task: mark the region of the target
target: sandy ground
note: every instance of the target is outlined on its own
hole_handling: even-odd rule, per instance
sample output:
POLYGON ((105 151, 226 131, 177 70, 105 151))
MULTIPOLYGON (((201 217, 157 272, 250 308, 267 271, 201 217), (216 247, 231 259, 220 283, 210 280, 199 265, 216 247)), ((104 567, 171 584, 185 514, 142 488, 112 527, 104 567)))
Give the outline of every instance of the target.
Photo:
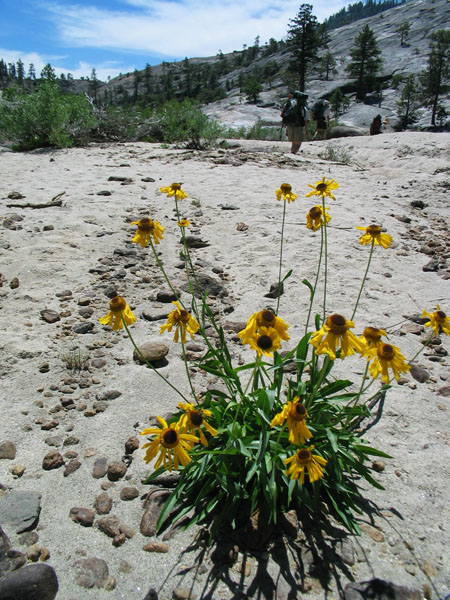
MULTIPOLYGON (((310 184, 325 176, 339 183, 335 201, 330 200, 328 312, 350 314, 366 263, 369 249, 360 245, 357 227, 379 222, 395 240, 390 250, 376 248, 367 287, 355 320, 357 334, 369 323, 388 330, 390 339, 410 359, 420 347, 425 334, 418 335, 407 316, 434 310, 437 303, 450 313, 449 265, 438 273, 421 270, 433 257, 422 251, 430 241, 443 257, 450 257, 449 134, 402 133, 304 144, 300 155, 290 156, 288 142, 239 142, 241 147, 202 153, 162 148, 156 144, 95 145, 87 148, 0 154, 0 251, 3 285, 0 289, 1 410, 0 441, 13 441, 17 450, 15 460, 0 460, 0 482, 8 489, 41 491, 42 505, 38 528, 39 544, 47 548, 59 580, 58 600, 142 599, 151 587, 163 598, 172 598, 174 588, 185 587, 197 598, 301 597, 296 584, 280 575, 280 567, 267 554, 263 557, 274 584, 271 595, 260 592, 261 569, 254 557, 246 577, 235 570, 216 575, 208 558, 202 559, 202 569, 195 568, 199 550, 186 551, 196 532, 181 533, 168 541, 169 553, 146 553, 142 547, 150 540, 139 533, 143 496, 148 488, 140 482, 150 471, 139 448, 124 480, 112 484, 107 491, 113 500, 112 512, 137 532, 118 549, 98 528, 83 528, 68 517, 73 506, 91 507, 108 479, 92 478, 94 459, 122 460, 125 441, 148 425, 150 416, 172 412, 178 400, 159 378, 133 361, 131 344, 121 332, 112 333, 97 322, 108 310, 107 289, 115 285, 139 318, 132 329, 137 343, 159 338, 160 322, 141 319, 142 311, 157 312, 168 307, 155 302, 155 294, 166 287, 148 251, 129 243, 134 229, 128 223, 148 214, 165 226, 165 237, 158 249, 175 286, 183 281, 179 264, 179 235, 172 202, 159 192, 159 187, 180 180, 189 198, 182 203, 183 216, 191 220, 191 230, 211 245, 192 251, 200 269, 223 282, 228 295, 213 302, 224 319, 239 323, 268 303, 264 295, 277 279, 282 204, 275 201, 275 190, 286 181, 300 197, 287 210, 283 265, 294 270, 280 303, 280 315, 291 325, 289 350, 302 333, 309 295, 302 279, 314 280, 321 235, 305 228, 305 214, 316 201, 304 197, 310 184), (58 449, 76 451, 82 467, 65 478, 63 468, 43 471, 42 460, 51 447, 44 441, 51 436, 77 436, 79 444, 58 449), (94 556, 105 560, 117 584, 113 590, 80 588, 75 581, 75 561, 94 556), (62 357, 75 345, 105 365, 80 374, 68 371, 62 357), (87 418, 83 410, 112 389, 122 394, 107 403, 107 409, 87 418), (13 202, 43 203, 64 192, 62 207, 37 209, 8 207, 13 202), (141 497, 123 502, 118 495, 124 486, 137 486, 141 497), (70 388, 78 410, 59 410, 57 406, 70 388), (40 312, 47 307, 63 315, 54 325, 41 320, 40 312), (71 327, 86 320, 95 324, 91 333, 75 334, 71 327), (79 316, 80 300, 95 309, 88 320, 79 316), (10 469, 18 464, 27 467, 21 478, 14 477, 10 469), (134 258, 119 256, 114 249, 136 249, 134 258), (107 180, 111 176, 129 177, 129 185, 107 180), (58 425, 48 432, 40 427, 54 418, 58 425), (21 192, 23 201, 6 198, 12 191, 21 192), (324 160, 330 146, 338 162, 324 160), (412 208, 411 201, 423 200, 425 208, 412 208), (20 281, 16 289, 9 287, 14 277, 20 281), (91 271, 99 266, 107 266, 102 274, 91 271), (65 290, 72 290, 69 297, 56 296, 65 290), (87 380, 87 387, 78 387, 80 379, 87 380), (48 362, 49 372, 39 371, 48 362), (97 195, 107 189, 111 196, 97 195)), ((355 556, 340 575, 340 584, 376 576, 444 597, 450 592, 449 474, 450 450, 448 419, 450 374, 448 357, 421 356, 419 362, 431 375, 425 384, 407 376, 407 382, 389 391, 383 418, 367 435, 368 440, 394 457, 377 476, 387 491, 367 489, 366 495, 380 510, 359 538, 351 541, 355 556)), ((163 374, 187 393, 188 388, 178 347, 167 334, 163 339, 170 348, 163 374)), ((339 597, 334 577, 328 596, 313 578, 307 598, 339 597)), ((338 365, 337 372, 359 379, 362 365, 351 358, 338 365)), ((200 391, 210 382, 200 373, 193 380, 200 391)), ((231 341, 237 359, 248 351, 231 341)), ((449 338, 441 340, 444 349, 450 350, 449 338)), ((18 549, 17 538, 6 530, 18 549)))

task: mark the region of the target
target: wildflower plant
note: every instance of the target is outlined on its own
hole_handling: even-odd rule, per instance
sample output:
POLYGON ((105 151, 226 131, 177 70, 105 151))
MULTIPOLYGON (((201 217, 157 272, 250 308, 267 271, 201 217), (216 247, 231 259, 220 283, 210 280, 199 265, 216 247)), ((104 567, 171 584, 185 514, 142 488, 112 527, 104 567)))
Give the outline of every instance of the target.
MULTIPOLYGON (((326 314, 326 292, 315 313, 315 294, 321 272, 321 259, 327 255, 327 225, 330 219, 324 198, 335 200, 333 193, 339 187, 335 180, 318 180, 306 196, 319 196, 322 202, 307 213, 306 227, 313 234, 320 229, 321 245, 315 282, 303 281, 311 293, 304 334, 300 340, 292 340, 289 334, 289 318, 279 315, 280 293, 275 307, 254 307, 245 327, 238 333, 239 342, 252 352, 253 358, 245 364, 236 364, 230 343, 208 303, 207 293, 199 300, 195 271, 184 234, 189 215, 179 216, 178 202, 188 197, 179 183, 160 189, 174 201, 192 300, 189 308, 179 298, 161 330, 162 335, 173 333, 175 343, 181 344, 190 391, 186 396, 155 369, 156 374, 167 382, 178 410, 166 419, 158 415, 159 426, 144 429, 140 434, 148 437, 144 459, 156 468, 148 479, 148 484, 166 470, 180 470, 180 478, 162 510, 157 526, 159 531, 189 514, 189 526, 198 523, 209 527, 211 541, 222 529, 235 530, 244 525, 255 512, 261 513, 269 523, 277 524, 285 511, 295 509, 299 514, 332 515, 350 531, 358 532, 358 515, 365 510, 358 481, 364 479, 377 488, 383 488, 373 477, 369 461, 372 456, 390 458, 383 450, 372 447, 362 439, 362 423, 371 422, 373 408, 382 409, 382 400, 392 381, 409 370, 409 365, 399 348, 390 344, 385 329, 353 322, 376 244, 388 249, 392 239, 376 225, 365 228, 360 244, 370 244, 368 263, 351 318, 338 313, 326 314), (222 388, 199 394, 191 380, 185 348, 188 333, 192 339, 199 335, 207 347, 204 356, 195 363, 196 368, 221 380, 222 388), (332 372, 336 360, 359 361, 366 366, 361 383, 336 378, 332 372), (218 339, 213 344, 206 333, 212 328, 218 339), (314 313, 314 329, 308 323, 314 313)), ((110 312, 99 321, 116 329, 125 328, 134 346, 138 350, 129 327, 135 319, 126 301, 119 297, 111 300, 110 312)), ((149 245, 166 280, 170 281, 153 247, 162 241, 163 226, 150 219, 133 222, 139 229, 132 240, 142 245, 149 245)), ((283 235, 286 206, 297 198, 289 184, 282 184, 276 192, 276 199, 284 202, 279 265, 279 288, 289 274, 282 276, 283 235)), ((426 326, 437 332, 450 333, 449 319, 438 304, 436 312, 424 313, 430 319, 426 326)), ((324 280, 328 276, 325 261, 324 280)))

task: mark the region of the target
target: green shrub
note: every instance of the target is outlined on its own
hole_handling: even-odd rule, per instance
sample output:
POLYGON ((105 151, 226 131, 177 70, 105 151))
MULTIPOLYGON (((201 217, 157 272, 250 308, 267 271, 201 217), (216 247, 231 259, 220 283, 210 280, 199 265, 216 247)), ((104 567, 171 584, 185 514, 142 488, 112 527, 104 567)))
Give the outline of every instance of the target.
POLYGON ((219 137, 223 136, 224 130, 217 122, 208 118, 203 112, 199 103, 192 100, 186 99, 181 102, 174 100, 169 101, 157 110, 157 115, 159 124, 163 132, 164 142, 169 143, 182 143, 185 147, 195 149, 203 149, 217 145, 219 137))
POLYGON ((18 150, 28 150, 45 146, 68 147, 85 142, 90 131, 96 124, 93 108, 84 95, 63 94, 56 83, 49 81, 42 81, 36 92, 28 94, 19 88, 10 88, 4 92, 4 96, 0 103, 0 135, 6 139, 15 143, 18 150))

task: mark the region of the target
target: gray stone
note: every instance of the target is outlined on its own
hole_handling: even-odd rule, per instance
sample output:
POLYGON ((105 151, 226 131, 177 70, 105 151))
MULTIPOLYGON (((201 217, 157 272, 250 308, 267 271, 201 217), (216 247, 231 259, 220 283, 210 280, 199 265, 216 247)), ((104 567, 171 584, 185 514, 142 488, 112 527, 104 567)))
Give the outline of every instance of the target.
POLYGON ((421 590, 409 588, 405 586, 399 586, 395 584, 378 578, 375 578, 367 581, 351 583, 347 584, 344 591, 344 600, 422 600, 422 595, 421 590))
POLYGON ((270 285, 270 287, 269 292, 264 295, 265 297, 272 298, 276 298, 284 293, 284 286, 282 282, 281 284, 278 282, 270 285))
POLYGON ((16 277, 14 277, 10 282, 9 286, 10 286, 11 289, 15 289, 19 288, 20 282, 19 284, 19 279, 16 277))
POLYGON ((121 490, 120 495, 120 499, 124 501, 130 501, 136 499, 139 495, 139 491, 137 488, 133 487, 126 487, 121 490))
POLYGON ((10 572, 0 579, 0 596, 1 600, 52 600, 56 597, 59 587, 57 577, 53 568, 49 565, 40 563, 25 566, 16 571, 10 572))
POLYGON ((120 521, 118 517, 114 515, 109 515, 111 516, 99 518, 97 522, 97 528, 104 533, 109 537, 114 538, 121 534, 119 527, 120 521))
POLYGON ((83 318, 89 318, 93 315, 94 311, 94 310, 92 307, 88 306, 84 306, 80 308, 78 312, 83 318))
POLYGON ((106 401, 115 399, 121 396, 122 394, 123 393, 117 390, 108 390, 103 393, 102 394, 97 396, 98 399, 106 401))
POLYGON ((87 321, 74 325, 72 328, 73 331, 78 334, 84 334, 91 333, 94 328, 94 323, 89 321, 87 321))
POLYGON ((106 492, 101 492, 96 498, 94 502, 94 508, 98 514, 107 514, 111 511, 112 505, 112 500, 106 492))
POLYGON ((127 466, 126 464, 120 461, 113 461, 108 464, 107 473, 108 479, 111 481, 116 481, 122 478, 126 474, 127 466))
POLYGON ((131 454, 136 450, 139 448, 140 444, 139 438, 137 436, 133 436, 129 438, 128 438, 125 443, 125 450, 126 454, 131 454))
POLYGON ((16 533, 20 533, 34 529, 37 525, 41 508, 41 493, 35 491, 19 490, 13 490, 0 498, 0 523, 12 530, 16 533))
POLYGON ((77 584, 82 587, 90 589, 91 588, 102 588, 106 585, 109 574, 108 564, 102 559, 91 557, 93 558, 82 559, 75 562, 73 566, 75 570, 75 579, 77 584))
POLYGON ((95 514, 93 510, 89 508, 81 507, 72 507, 69 514, 70 518, 75 522, 85 527, 89 527, 93 525, 95 514))
POLYGON ((141 517, 140 530, 141 534, 148 537, 152 537, 156 535, 156 525, 164 503, 166 502, 171 492, 168 490, 157 490, 148 495, 144 505, 144 512, 142 518, 141 517))
MULTIPOLYGON (((198 237, 190 235, 186 235, 188 236, 185 236, 185 242, 188 248, 202 248, 207 247, 211 244, 210 243, 198 237)), ((183 239, 181 238, 179 243, 183 243, 183 239)))
POLYGON ((41 318, 48 323, 54 323, 61 320, 60 314, 55 311, 50 309, 44 309, 39 313, 41 314, 41 318))
MULTIPOLYGON (((204 273, 198 273, 196 276, 196 281, 193 281, 194 291, 194 295, 198 298, 202 298, 205 292, 210 296, 220 297, 229 295, 227 291, 222 283, 216 279, 204 273)), ((189 284, 185 284, 182 289, 188 292, 190 292, 189 284)))
POLYGON ((330 128, 327 132, 327 139, 333 139, 337 138, 346 137, 360 136, 365 135, 365 132, 358 128, 348 126, 341 125, 335 126, 330 128))
POLYGON ((173 306, 164 310, 160 309, 159 310, 151 311, 148 309, 144 309, 142 313, 142 318, 148 321, 154 322, 152 321, 166 320, 171 311, 172 311, 173 306))
POLYGON ((16 456, 16 447, 13 441, 5 441, 0 443, 0 459, 3 459, 14 460, 16 456))
POLYGON ((53 470, 61 467, 64 463, 64 458, 59 452, 55 451, 49 451, 45 456, 43 460, 42 467, 45 470, 53 470))
POLYGON ((142 357, 143 357, 149 362, 153 364, 155 363, 157 364, 164 360, 165 357, 169 351, 169 347, 164 343, 158 340, 150 341, 143 344, 138 347, 140 353, 135 349, 133 353, 133 360, 141 364, 145 364, 145 362, 142 357))
POLYGON ((424 383, 429 380, 430 376, 429 372, 425 369, 416 364, 412 364, 411 366, 410 373, 413 378, 417 381, 421 383, 424 383))
POLYGON ((102 458, 97 458, 94 463, 93 470, 93 477, 97 479, 102 478, 106 475, 107 471, 108 459, 104 457, 100 457, 102 458))
POLYGON ((172 290, 168 289, 164 289, 166 290, 161 290, 156 293, 156 299, 157 301, 165 304, 170 303, 179 299, 181 293, 176 290, 175 289, 175 294, 172 290))

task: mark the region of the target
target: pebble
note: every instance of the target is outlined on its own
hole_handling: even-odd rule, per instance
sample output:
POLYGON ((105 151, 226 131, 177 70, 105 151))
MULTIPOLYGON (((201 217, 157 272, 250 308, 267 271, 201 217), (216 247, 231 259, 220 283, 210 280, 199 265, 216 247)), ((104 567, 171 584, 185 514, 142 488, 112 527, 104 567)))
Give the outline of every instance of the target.
POLYGON ((53 568, 49 565, 40 563, 40 564, 27 565, 15 571, 10 572, 0 579, 0 597, 4 600, 53 600, 56 596, 59 588, 57 576, 53 568))
POLYGON ((98 399, 107 401, 115 399, 121 396, 122 394, 123 393, 117 390, 109 390, 107 391, 106 391, 102 394, 97 396, 98 399))
POLYGON ((84 334, 91 333, 94 328, 94 323, 89 321, 87 321, 74 325, 72 328, 73 332, 79 334, 84 334))
POLYGON ((114 515, 109 515, 111 516, 99 518, 97 522, 97 526, 99 529, 101 531, 111 538, 115 538, 121 534, 119 527, 120 521, 118 517, 114 515))
POLYGON ((19 284, 19 279, 16 277, 15 277, 10 281, 9 286, 11 289, 15 289, 19 288, 20 282, 19 284))
POLYGON ((108 464, 107 471, 107 476, 110 481, 116 481, 122 478, 126 474, 127 466, 126 464, 120 461, 113 461, 108 464))
POLYGON ((16 456, 16 447, 14 443, 14 442, 8 440, 0 443, 0 459, 14 460, 16 456))
POLYGON ((21 464, 16 464, 18 465, 13 465, 10 469, 11 474, 15 477, 17 478, 21 477, 24 473, 26 469, 26 466, 21 464))
POLYGON ((35 491, 21 490, 13 490, 8 493, 0 497, 0 523, 4 526, 19 534, 29 530, 33 529, 37 526, 41 509, 41 493, 35 491))
POLYGON ((430 376, 429 372, 425 369, 416 364, 412 364, 411 366, 410 373, 413 378, 420 383, 424 383, 429 380, 430 376))
POLYGON ((145 361, 141 357, 141 355, 149 362, 153 364, 163 360, 169 351, 169 347, 161 341, 151 341, 141 345, 138 347, 140 354, 135 350, 133 352, 133 360, 141 364, 145 364, 145 361))
POLYGON ((106 475, 108 467, 108 459, 103 457, 96 459, 93 466, 93 477, 97 479, 102 478, 106 475))
POLYGON ((183 587, 180 586, 175 588, 172 593, 175 600, 196 600, 196 596, 193 592, 191 588, 187 588, 183 587))
POLYGON ((58 322, 61 318, 58 312, 49 309, 45 309, 40 312, 40 313, 43 320, 50 324, 58 322))
POLYGON ((72 507, 69 514, 70 518, 75 522, 85 527, 91 527, 93 524, 95 516, 95 512, 92 509, 83 507, 72 507))
POLYGON ((137 488, 133 487, 126 487, 121 490, 120 495, 120 499, 124 501, 130 501, 136 499, 139 495, 139 491, 137 488))
POLYGON ((385 541, 385 537, 383 533, 381 531, 374 527, 370 525, 365 524, 361 524, 360 527, 361 531, 362 531, 369 534, 372 539, 373 540, 377 542, 381 542, 385 541))
POLYGON ((169 552, 170 547, 169 546, 169 545, 163 542, 156 541, 152 541, 143 546, 143 550, 148 552, 165 553, 169 552))
POLYGON ((79 469, 81 465, 80 461, 76 459, 72 459, 74 460, 70 460, 65 469, 62 476, 66 477, 73 473, 79 469))
POLYGON ((101 492, 96 498, 94 502, 94 508, 98 514, 107 514, 111 511, 112 505, 112 500, 106 492, 101 492))
POLYGON ((139 438, 137 436, 133 436, 129 438, 128 438, 126 442, 125 443, 125 452, 130 455, 134 453, 133 452, 139 448, 140 444, 139 438))
POLYGON ((59 452, 55 451, 49 451, 45 456, 42 463, 42 468, 45 470, 53 470, 61 467, 64 463, 64 458, 59 452))
POLYGON ((75 562, 73 565, 75 572, 75 579, 78 585, 85 588, 104 588, 109 578, 109 569, 107 563, 102 559, 93 557, 91 558, 81 559, 75 562))
POLYGON ((144 512, 141 519, 140 526, 140 530, 141 534, 148 537, 152 537, 156 535, 156 525, 163 505, 170 494, 170 491, 166 490, 157 490, 147 496, 144 506, 144 512))

